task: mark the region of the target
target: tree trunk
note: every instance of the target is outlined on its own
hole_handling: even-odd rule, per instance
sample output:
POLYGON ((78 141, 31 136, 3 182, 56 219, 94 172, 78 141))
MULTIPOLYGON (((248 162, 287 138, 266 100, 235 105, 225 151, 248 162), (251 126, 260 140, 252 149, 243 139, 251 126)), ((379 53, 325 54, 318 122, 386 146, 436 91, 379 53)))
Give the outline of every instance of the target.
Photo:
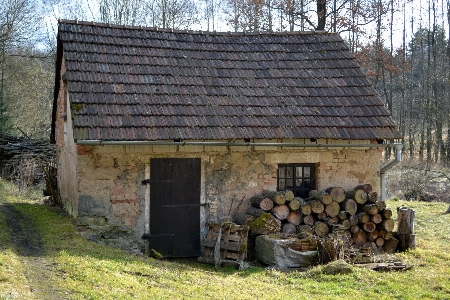
POLYGON ((320 213, 324 211, 324 206, 321 201, 317 200, 311 200, 306 202, 309 203, 311 207, 312 212, 319 214, 320 213))
POLYGON ((313 216, 311 215, 306 215, 308 216, 304 216, 303 222, 305 222, 303 223, 310 226, 314 225, 314 221, 315 221, 313 216))
POLYGON ((386 209, 386 202, 384 201, 378 200, 378 202, 377 200, 375 204, 378 208, 378 210, 382 210, 386 209))
POLYGON ((248 225, 254 221, 255 217, 251 215, 242 213, 237 213, 234 218, 234 222, 238 225, 248 225))
POLYGON ((363 185, 359 185, 353 189, 355 190, 362 189, 364 192, 368 194, 372 192, 372 185, 368 184, 364 184, 363 185))
POLYGON ((384 219, 379 225, 381 230, 384 230, 388 232, 392 232, 394 228, 394 220, 392 219, 384 219))
POLYGON ((354 243, 354 244, 359 245, 363 245, 367 240, 367 234, 363 231, 359 231, 357 232, 352 234, 352 239, 354 243))
POLYGON ((351 215, 355 215, 357 211, 357 204, 355 200, 351 199, 345 199, 340 205, 342 209, 342 210, 346 211, 351 215))
POLYGON ((331 195, 333 200, 334 201, 339 203, 345 200, 345 191, 340 187, 330 187, 325 190, 325 192, 331 195))
POLYGON ((290 211, 288 206, 286 205, 277 205, 273 207, 272 211, 271 211, 274 216, 280 220, 285 220, 289 214, 290 211))
POLYGON ((299 197, 300 205, 300 209, 303 215, 309 215, 313 212, 312 211, 311 205, 304 200, 300 198, 299 197))
POLYGON ((357 215, 359 223, 366 223, 370 221, 370 215, 368 215, 368 214, 364 212, 359 212, 361 213, 357 213, 357 215))
POLYGON ((376 224, 377 224, 381 223, 383 219, 381 215, 380 214, 376 214, 372 216, 371 217, 371 221, 376 224))
MULTIPOLYGON (((400 207, 397 209, 398 217, 398 234, 399 246, 398 244, 399 251, 405 251, 409 249, 416 249, 416 242, 414 230, 415 211, 409 208, 405 207, 400 207)), ((387 219, 390 220, 392 219, 387 219)))
POLYGON ((290 209, 294 211, 299 209, 300 207, 300 201, 298 200, 302 198, 296 198, 292 199, 292 200, 287 203, 289 204, 287 204, 290 209))
POLYGON ((328 216, 333 217, 337 216, 340 212, 340 205, 338 203, 334 202, 333 202, 325 206, 325 211, 328 216))
POLYGON ((270 199, 276 204, 281 205, 285 204, 286 200, 284 192, 265 191, 264 191, 263 194, 264 195, 270 199))
POLYGON ((390 239, 385 239, 383 247, 384 252, 387 254, 394 254, 398 245, 399 241, 393 237, 388 238, 390 239))
POLYGON ((372 204, 367 204, 362 207, 362 211, 363 211, 368 214, 370 215, 374 215, 378 213, 379 211, 378 207, 376 205, 372 204))
POLYGON ((327 224, 324 222, 320 221, 316 221, 315 223, 314 221, 314 232, 315 232, 317 236, 321 237, 325 237, 329 232, 329 228, 327 224))
POLYGON ((287 223, 283 224, 281 232, 287 234, 294 234, 296 233, 296 229, 295 225, 294 225, 290 223, 287 223))
POLYGON ((291 211, 288 215, 286 219, 288 222, 296 226, 301 224, 303 221, 303 216, 300 212, 296 211, 291 211))
POLYGON ((330 204, 333 200, 332 196, 330 195, 331 194, 325 193, 322 195, 322 199, 321 200, 324 205, 326 205, 330 204))
POLYGON ((372 192, 368 193, 368 198, 367 203, 374 204, 378 201, 378 193, 376 192, 372 192))
POLYGON ((263 210, 266 211, 268 211, 272 209, 274 205, 274 203, 270 198, 264 197, 253 197, 249 199, 252 206, 263 210))
POLYGON ((368 223, 364 223, 363 227, 365 231, 370 233, 371 232, 375 230, 376 228, 376 224, 372 222, 366 222, 368 223))
POLYGON ((264 214, 254 220, 250 225, 250 229, 252 234, 255 235, 266 235, 280 232, 281 228, 281 222, 269 213, 264 213, 264 214))
POLYGON ((289 202, 290 201, 294 199, 294 197, 295 197, 293 192, 289 190, 285 192, 285 200, 289 202))
POLYGON ((367 200, 368 197, 366 192, 363 191, 365 190, 360 189, 356 190, 347 192, 346 196, 347 198, 355 200, 358 204, 365 204, 367 200))
POLYGON ((252 206, 249 206, 246 211, 246 214, 256 217, 256 218, 260 216, 265 213, 267 212, 261 209, 257 208, 256 208, 252 206))
POLYGON ((383 218, 391 218, 393 214, 391 209, 385 209, 381 211, 380 210, 380 214, 381 214, 383 218))

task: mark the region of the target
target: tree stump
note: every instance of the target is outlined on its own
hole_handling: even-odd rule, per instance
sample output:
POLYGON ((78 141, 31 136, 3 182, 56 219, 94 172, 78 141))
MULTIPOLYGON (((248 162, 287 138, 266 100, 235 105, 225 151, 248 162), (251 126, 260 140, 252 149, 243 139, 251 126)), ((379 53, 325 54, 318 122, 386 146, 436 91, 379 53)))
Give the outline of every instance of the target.
POLYGON ((409 249, 416 249, 416 242, 414 230, 415 211, 409 208, 405 207, 400 207, 397 209, 398 219, 398 239, 399 241, 398 250, 403 252, 409 249))

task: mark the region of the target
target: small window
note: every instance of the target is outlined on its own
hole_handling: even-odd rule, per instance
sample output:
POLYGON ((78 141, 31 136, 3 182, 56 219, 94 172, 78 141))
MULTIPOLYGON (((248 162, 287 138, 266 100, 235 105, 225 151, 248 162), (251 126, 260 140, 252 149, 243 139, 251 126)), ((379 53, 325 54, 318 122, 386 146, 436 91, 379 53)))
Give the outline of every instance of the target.
POLYGON ((307 198, 310 190, 314 188, 314 164, 280 164, 278 167, 278 179, 277 188, 279 191, 288 190, 293 190, 295 197, 307 198))

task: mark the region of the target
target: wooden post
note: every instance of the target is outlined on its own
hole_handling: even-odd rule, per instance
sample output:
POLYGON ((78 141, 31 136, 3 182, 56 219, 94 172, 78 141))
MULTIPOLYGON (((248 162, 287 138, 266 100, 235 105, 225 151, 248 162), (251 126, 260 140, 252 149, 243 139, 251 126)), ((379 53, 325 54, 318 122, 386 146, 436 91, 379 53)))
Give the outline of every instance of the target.
POLYGON ((397 207, 398 221, 398 240, 399 238, 398 250, 401 252, 405 251, 409 249, 416 249, 416 242, 414 230, 415 211, 409 208, 405 207, 397 207))

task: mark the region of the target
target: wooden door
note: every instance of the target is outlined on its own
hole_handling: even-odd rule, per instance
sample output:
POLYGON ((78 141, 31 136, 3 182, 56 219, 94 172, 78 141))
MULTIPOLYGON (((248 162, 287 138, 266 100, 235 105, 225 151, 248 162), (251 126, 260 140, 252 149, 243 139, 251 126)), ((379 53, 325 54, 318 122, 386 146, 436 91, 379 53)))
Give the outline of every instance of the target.
POLYGON ((200 158, 156 158, 151 160, 150 165, 150 224, 149 247, 159 252, 165 257, 191 257, 200 255, 200 196, 201 162, 200 158))

